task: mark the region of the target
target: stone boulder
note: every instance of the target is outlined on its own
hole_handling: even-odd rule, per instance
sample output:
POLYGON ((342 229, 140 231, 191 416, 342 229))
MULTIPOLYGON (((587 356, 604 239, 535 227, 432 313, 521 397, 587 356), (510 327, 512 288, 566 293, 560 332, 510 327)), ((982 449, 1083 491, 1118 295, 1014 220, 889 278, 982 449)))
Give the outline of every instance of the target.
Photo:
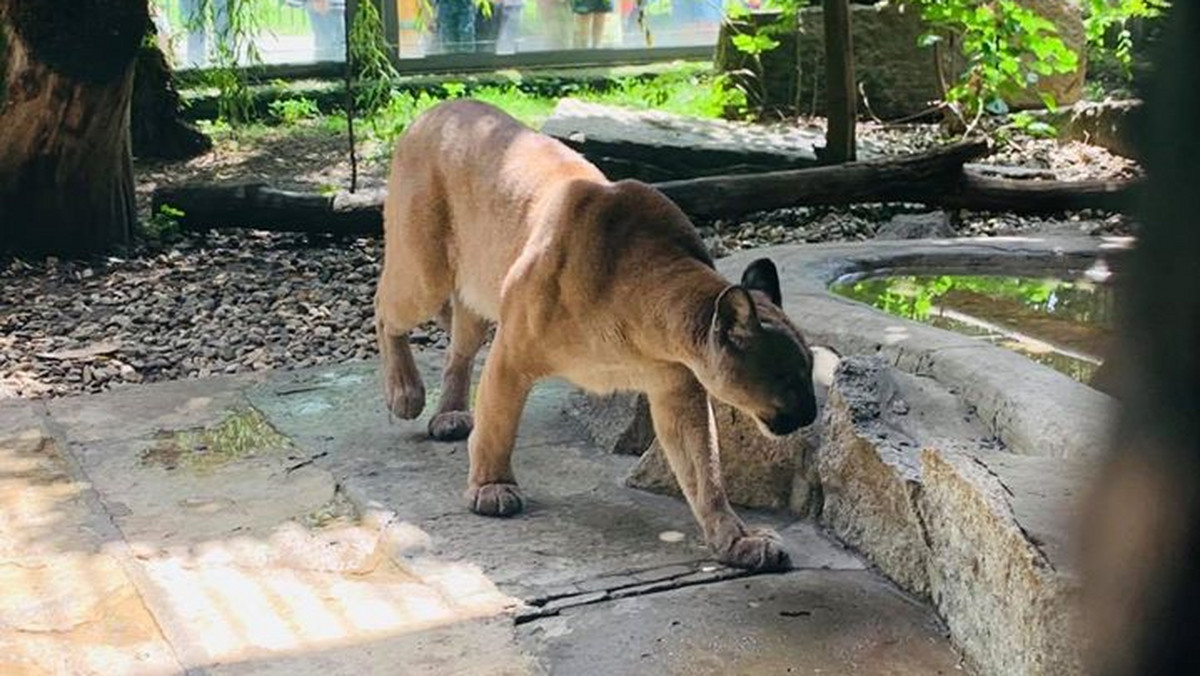
POLYGON ((913 239, 936 239, 954 237, 956 233, 948 215, 944 210, 925 213, 913 214, 898 214, 878 228, 875 234, 876 239, 890 240, 913 239))
POLYGON ((983 674, 1081 674, 1076 618, 1077 580, 1068 537, 1079 495, 1089 473, 1087 464, 1055 458, 1021 456, 1008 452, 954 394, 931 380, 898 372, 878 358, 854 356, 841 361, 827 404, 817 465, 824 502, 821 519, 841 539, 861 551, 900 586, 932 601, 970 665, 983 674))
MULTIPOLYGON (((812 458, 820 436, 819 423, 788 437, 777 439, 764 436, 753 420, 731 407, 717 402, 714 406, 725 486, 732 504, 747 508, 786 509, 799 516, 814 516, 821 504, 820 488, 812 458)), ((628 393, 599 396, 578 392, 568 405, 567 413, 580 422, 595 443, 609 452, 642 455, 626 479, 627 485, 648 491, 682 496, 661 447, 655 439, 649 407, 643 395, 628 393)), ((834 351, 814 345, 814 386, 819 405, 823 403, 839 359, 834 351)))
POLYGON ((614 180, 630 178, 653 182, 722 174, 752 173, 812 167, 818 163, 813 146, 824 142, 821 132, 793 126, 770 128, 743 123, 687 117, 658 111, 641 111, 563 98, 540 130, 581 153, 614 180))
MULTIPOLYGON (((815 426, 795 435, 778 439, 764 436, 753 421, 732 407, 715 403, 714 408, 725 488, 732 504, 753 509, 793 509, 802 515, 809 515, 815 507, 815 475, 811 461, 818 437, 815 426)), ((660 445, 656 440, 634 468, 626 480, 627 485, 649 491, 679 496, 681 492, 660 445)))

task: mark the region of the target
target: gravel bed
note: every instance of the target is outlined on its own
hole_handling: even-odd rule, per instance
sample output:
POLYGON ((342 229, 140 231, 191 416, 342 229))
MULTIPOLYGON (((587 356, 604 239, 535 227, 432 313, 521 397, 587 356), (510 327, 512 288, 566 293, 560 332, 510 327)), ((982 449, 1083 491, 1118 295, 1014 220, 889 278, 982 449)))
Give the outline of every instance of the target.
MULTIPOLYGON (((220 233, 182 242, 167 252, 106 261, 103 265, 52 262, 34 267, 14 262, 0 277, 0 396, 38 397, 102 391, 118 383, 132 383, 361 360, 376 354, 372 304, 380 251, 378 241, 367 239, 337 242, 310 240, 302 236, 248 232, 220 233)), ((445 347, 446 337, 432 324, 414 332, 413 341, 420 348, 445 347)))
MULTIPOLYGON (((232 230, 185 238, 164 250, 144 249, 127 258, 88 263, 3 261, 0 268, 0 397, 49 397, 98 392, 123 384, 282 368, 296 368, 366 359, 376 356, 372 304, 381 251, 379 241, 369 238, 348 240, 232 230)), ((136 163, 139 201, 145 211, 149 193, 162 181, 256 180, 283 187, 313 191, 344 184, 348 171, 339 137, 315 127, 260 131, 256 136, 222 140, 213 153, 186 163, 136 163)), ((716 257, 741 249, 791 242, 818 242, 868 239, 894 215, 922 211, 918 205, 858 205, 848 208, 799 208, 752 215, 738 220, 698 224, 702 235, 716 257)), ((1136 165, 1086 144, 1027 140, 1001 149, 987 161, 1048 169, 1063 179, 1110 178, 1136 175, 1136 165)), ((1127 234, 1133 229, 1124 217, 1082 213, 1051 220, 1000 214, 950 214, 957 234, 967 236, 1052 233, 1127 234)), ((944 141, 934 127, 874 128, 866 123, 859 130, 871 142, 897 152, 914 152, 944 141)), ((419 350, 444 350, 448 338, 431 322, 414 332, 411 340, 419 350)), ((386 174, 381 162, 369 162, 361 169, 366 185, 379 185, 386 174)))

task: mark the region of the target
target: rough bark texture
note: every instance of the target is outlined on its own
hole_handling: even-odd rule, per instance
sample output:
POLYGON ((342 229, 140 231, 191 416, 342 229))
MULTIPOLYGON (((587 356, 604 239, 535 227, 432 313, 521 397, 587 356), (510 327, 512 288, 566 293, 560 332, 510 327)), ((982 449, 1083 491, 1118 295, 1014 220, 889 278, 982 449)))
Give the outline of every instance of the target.
MULTIPOLYGON (((925 203, 933 206, 1026 213, 1052 213, 1088 208, 1119 211, 1127 205, 1138 184, 1131 182, 1097 181, 1075 182, 1019 180, 989 177, 963 164, 986 153, 986 142, 968 142, 918 155, 824 167, 746 175, 708 177, 652 184, 695 219, 729 218, 765 210, 799 206, 885 202, 925 203)), ((369 235, 381 233, 383 190, 327 196, 273 189, 261 184, 198 184, 155 189, 153 204, 156 212, 163 204, 183 212, 179 224, 188 231, 227 227, 243 227, 277 231, 369 235)))
POLYGON ((178 160, 188 159, 206 152, 212 148, 212 141, 180 116, 180 97, 175 88, 170 68, 161 50, 156 46, 142 46, 137 55, 131 113, 132 152, 138 157, 178 160))
POLYGON ((849 0, 824 0, 824 17, 826 72, 827 125, 826 146, 820 154, 827 163, 841 163, 856 160, 855 128, 857 117, 857 95, 855 89, 855 74, 849 0))
POLYGON ((129 114, 135 54, 149 23, 146 0, 78 0, 68 3, 51 0, 2 0, 0 11, 9 44, 6 99, 0 114, 0 250, 28 254, 84 255, 128 243, 136 220, 130 148, 129 114))
POLYGON ((204 230, 223 227, 240 227, 289 232, 328 233, 351 236, 358 235, 378 235, 382 233, 382 206, 385 194, 381 190, 323 195, 274 189, 261 184, 211 185, 200 184, 157 188, 153 194, 152 208, 156 214, 164 205, 183 212, 178 221, 184 230, 204 230))
POLYGON ((1128 269, 1122 315, 1117 376, 1123 404, 1113 453, 1088 506, 1086 593, 1089 603, 1086 614, 1093 636, 1090 673, 1102 676, 1200 673, 1200 480, 1200 296, 1196 262, 1200 261, 1200 230, 1195 223, 1200 204, 1195 178, 1200 175, 1200 135, 1195 112, 1200 104, 1200 9, 1194 1, 1172 5, 1167 48, 1157 54, 1158 80, 1146 98, 1146 114, 1138 146, 1149 176, 1142 212, 1143 229, 1128 269))

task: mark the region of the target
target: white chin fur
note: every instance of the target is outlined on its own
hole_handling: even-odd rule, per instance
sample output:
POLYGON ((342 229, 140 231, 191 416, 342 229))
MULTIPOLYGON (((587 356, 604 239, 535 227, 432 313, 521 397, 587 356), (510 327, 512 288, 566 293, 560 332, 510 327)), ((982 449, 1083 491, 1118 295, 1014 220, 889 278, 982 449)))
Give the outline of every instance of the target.
POLYGON ((782 439, 783 437, 773 432, 767 427, 765 423, 756 416, 752 416, 755 423, 758 428, 763 435, 771 439, 782 439))

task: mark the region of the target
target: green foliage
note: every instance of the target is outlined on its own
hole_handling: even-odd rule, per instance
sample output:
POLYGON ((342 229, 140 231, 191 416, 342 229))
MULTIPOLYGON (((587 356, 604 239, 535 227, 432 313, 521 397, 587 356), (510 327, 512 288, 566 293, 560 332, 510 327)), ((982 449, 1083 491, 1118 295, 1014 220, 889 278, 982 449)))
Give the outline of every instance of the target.
MULTIPOLYGON (((921 46, 938 47, 949 33, 959 36, 966 67, 960 78, 945 91, 945 102, 970 131, 985 113, 1000 115, 1009 112, 1008 102, 1017 93, 1037 85, 1042 77, 1072 72, 1079 67, 1079 56, 1062 41, 1053 22, 1012 0, 901 0, 920 9, 922 17, 932 30, 920 39, 921 46)), ((1055 109, 1057 103, 1048 95, 1042 95, 1047 108, 1055 109)))
MULTIPOLYGON (((228 24, 226 31, 211 31, 213 44, 211 68, 205 74, 205 82, 218 90, 218 114, 220 118, 236 123, 247 121, 254 116, 254 101, 250 86, 252 70, 264 62, 254 39, 265 31, 263 14, 259 11, 260 4, 269 0, 227 0, 228 24)), ((214 25, 214 3, 204 3, 198 15, 185 23, 189 29, 214 25)))
POLYGON ((158 212, 153 214, 150 219, 139 223, 141 234, 146 240, 156 244, 170 243, 179 237, 182 231, 179 220, 185 215, 183 211, 165 204, 160 206, 158 212))
POLYGON ((1019 131, 1029 136, 1041 138, 1053 138, 1057 136, 1058 132, 1056 127, 1026 111, 1021 111, 1010 116, 1008 128, 1019 131))
POLYGON ((760 33, 752 35, 746 34, 739 34, 732 36, 731 40, 734 47, 739 51, 753 57, 759 57, 764 53, 773 50, 778 47, 780 43, 769 35, 760 33))
POLYGON ((1087 0, 1085 25, 1087 39, 1093 59, 1100 62, 1115 61, 1126 78, 1130 77, 1134 48, 1133 35, 1129 25, 1131 21, 1159 18, 1171 6, 1170 0, 1087 0))
POLYGON ((273 101, 268 104, 268 109, 272 117, 277 121, 285 125, 293 125, 301 120, 315 118, 321 115, 317 104, 313 99, 305 97, 282 99, 273 101))
POLYGON ((364 1, 358 3, 351 25, 349 41, 349 49, 355 77, 359 82, 356 100, 357 107, 367 111, 373 111, 388 102, 394 84, 399 76, 392 64, 381 17, 374 2, 364 1))

